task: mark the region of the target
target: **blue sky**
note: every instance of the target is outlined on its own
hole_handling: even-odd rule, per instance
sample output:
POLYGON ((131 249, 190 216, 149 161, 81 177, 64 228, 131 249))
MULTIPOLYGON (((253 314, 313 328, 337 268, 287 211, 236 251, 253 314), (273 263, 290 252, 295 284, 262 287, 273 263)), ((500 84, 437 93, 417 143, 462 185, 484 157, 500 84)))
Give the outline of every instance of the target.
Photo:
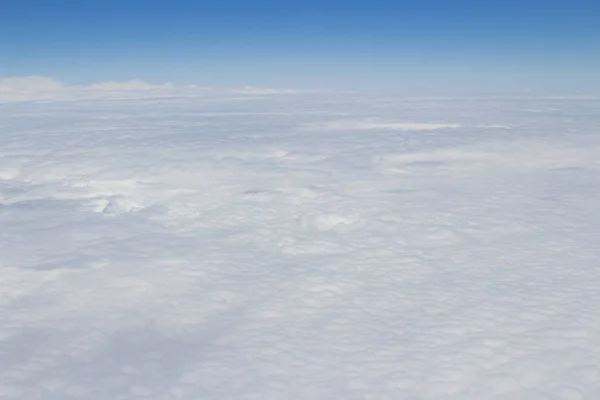
POLYGON ((243 85, 316 89, 390 90, 416 94, 508 92, 526 90, 559 93, 600 92, 600 1, 511 0, 497 1, 482 0, 340 1, 208 0, 186 1, 2 0, 0 7, 0 76, 31 75, 50 76, 71 84, 118 80, 141 79, 155 83, 194 84, 218 86, 238 86, 243 85))

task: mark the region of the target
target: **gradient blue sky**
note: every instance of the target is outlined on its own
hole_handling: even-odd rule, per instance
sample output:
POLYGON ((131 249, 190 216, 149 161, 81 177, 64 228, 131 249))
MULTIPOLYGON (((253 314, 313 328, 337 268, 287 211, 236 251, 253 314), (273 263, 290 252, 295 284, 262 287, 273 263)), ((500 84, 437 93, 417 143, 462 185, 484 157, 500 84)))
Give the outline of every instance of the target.
POLYGON ((243 85, 316 89, 392 90, 414 94, 507 92, 529 89, 539 92, 566 93, 600 93, 600 1, 506 0, 458 0, 362 1, 222 0, 172 1, 134 0, 0 0, 0 76, 41 75, 53 77, 70 84, 78 84, 111 80, 143 79, 153 83, 195 84, 214 86, 238 86, 243 85))

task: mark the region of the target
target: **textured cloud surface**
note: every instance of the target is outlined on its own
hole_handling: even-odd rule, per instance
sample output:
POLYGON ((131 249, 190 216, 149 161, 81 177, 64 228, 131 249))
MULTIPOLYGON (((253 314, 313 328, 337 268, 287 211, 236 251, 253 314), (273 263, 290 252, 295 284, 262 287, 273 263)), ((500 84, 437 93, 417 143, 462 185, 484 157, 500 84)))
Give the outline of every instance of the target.
MULTIPOLYGON (((145 87, 139 82, 127 87, 140 94, 148 89, 171 95, 130 98, 82 97, 80 101, 6 102, 0 105, 0 398, 9 400, 122 399, 425 399, 488 400, 597 399, 600 386, 600 102, 593 100, 411 100, 390 97, 216 93, 145 87)), ((44 79, 35 82, 8 82, 14 91, 59 93, 71 89, 44 79)), ((96 89, 126 90, 122 85, 110 84, 96 89)))

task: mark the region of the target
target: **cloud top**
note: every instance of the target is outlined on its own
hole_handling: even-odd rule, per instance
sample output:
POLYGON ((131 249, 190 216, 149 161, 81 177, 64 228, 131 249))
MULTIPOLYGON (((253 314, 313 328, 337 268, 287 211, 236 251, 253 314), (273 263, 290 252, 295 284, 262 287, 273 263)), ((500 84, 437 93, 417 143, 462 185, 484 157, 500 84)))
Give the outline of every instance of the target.
POLYGON ((112 81, 78 86, 66 85, 60 81, 49 77, 39 76, 20 76, 0 79, 0 102, 47 100, 72 100, 111 97, 123 97, 132 98, 169 95, 196 95, 204 93, 215 93, 251 95, 295 94, 301 92, 297 90, 247 87, 237 89, 220 89, 193 85, 187 86, 175 86, 171 83, 159 84, 154 84, 139 80, 131 80, 123 82, 112 81))
POLYGON ((157 85, 151 84, 141 80, 131 80, 124 82, 118 82, 112 81, 84 86, 85 90, 112 91, 132 91, 145 90, 168 89, 173 89, 174 87, 171 83, 167 83, 162 85, 157 85))
POLYGON ((309 124, 305 126, 306 129, 324 131, 343 131, 366 130, 380 129, 387 130, 410 131, 423 131, 450 128, 457 128, 461 126, 458 124, 434 123, 427 122, 423 123, 413 122, 400 122, 388 121, 366 120, 343 120, 339 121, 331 121, 323 123, 309 124))
POLYGON ((0 80, 0 87, 4 90, 10 90, 15 92, 52 91, 61 90, 65 86, 59 81, 52 78, 41 76, 27 76, 25 77, 11 77, 0 80))

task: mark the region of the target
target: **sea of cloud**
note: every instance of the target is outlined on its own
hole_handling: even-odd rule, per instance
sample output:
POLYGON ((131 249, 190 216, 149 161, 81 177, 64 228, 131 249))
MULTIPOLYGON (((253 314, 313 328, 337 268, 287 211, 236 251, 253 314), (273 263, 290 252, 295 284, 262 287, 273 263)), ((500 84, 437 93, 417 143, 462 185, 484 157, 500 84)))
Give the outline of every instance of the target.
POLYGON ((326 94, 260 89, 220 90, 147 84, 139 81, 72 87, 44 77, 6 79, 1 82, 0 127, 0 398, 10 400, 123 399, 298 399, 591 400, 600 397, 600 101, 596 99, 422 99, 388 95, 326 94))

